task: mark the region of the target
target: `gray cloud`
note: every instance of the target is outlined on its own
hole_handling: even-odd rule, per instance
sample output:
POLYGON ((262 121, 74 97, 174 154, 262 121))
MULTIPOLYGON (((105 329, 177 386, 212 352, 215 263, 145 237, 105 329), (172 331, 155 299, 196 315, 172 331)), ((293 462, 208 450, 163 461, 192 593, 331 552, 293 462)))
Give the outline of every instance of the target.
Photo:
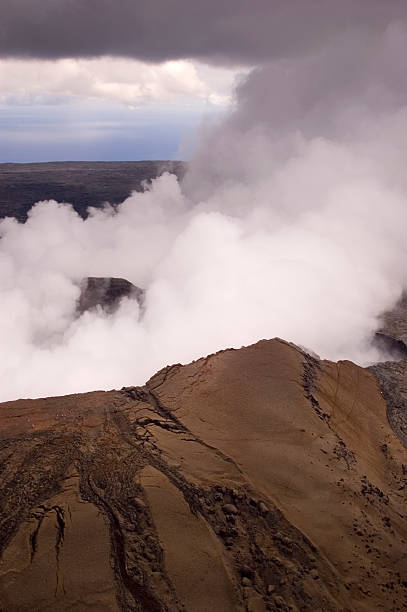
POLYGON ((0 0, 0 55, 45 58, 114 55, 130 56, 149 61, 192 57, 221 62, 262 62, 267 59, 301 53, 319 46, 343 30, 384 29, 391 20, 404 19, 407 13, 407 6, 404 0, 341 0, 243 0, 206 0, 202 2, 187 0, 0 0))
MULTIPOLYGON (((331 40, 319 51, 293 58, 281 58, 254 68, 236 89, 236 106, 222 124, 211 130, 206 126, 186 181, 186 187, 194 186, 194 199, 206 198, 223 184, 256 176, 259 182, 269 175, 274 167, 293 156, 302 140, 323 138, 345 146, 351 143, 354 151, 357 142, 370 147, 370 156, 374 151, 374 142, 380 132, 382 150, 388 144, 387 152, 382 161, 388 173, 400 168, 396 143, 405 138, 404 110, 407 106, 407 83, 403 59, 407 54, 407 24, 395 21, 382 31, 367 30, 357 35, 350 30, 331 40)), ((405 176, 400 170, 398 179, 405 176)))

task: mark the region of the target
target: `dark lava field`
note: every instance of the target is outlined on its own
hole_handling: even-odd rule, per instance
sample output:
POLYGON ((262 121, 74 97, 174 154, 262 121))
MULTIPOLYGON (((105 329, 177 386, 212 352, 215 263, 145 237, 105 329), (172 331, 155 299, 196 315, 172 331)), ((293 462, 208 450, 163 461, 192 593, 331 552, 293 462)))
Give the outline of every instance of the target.
POLYGON ((54 199, 60 202, 69 202, 82 217, 86 217, 88 206, 100 207, 106 202, 114 205, 119 204, 135 190, 142 191, 144 181, 149 181, 168 170, 181 178, 185 170, 185 163, 177 161, 137 161, 135 162, 61 162, 39 163, 0 163, 0 217, 14 216, 20 221, 25 221, 29 210, 37 201, 54 199))

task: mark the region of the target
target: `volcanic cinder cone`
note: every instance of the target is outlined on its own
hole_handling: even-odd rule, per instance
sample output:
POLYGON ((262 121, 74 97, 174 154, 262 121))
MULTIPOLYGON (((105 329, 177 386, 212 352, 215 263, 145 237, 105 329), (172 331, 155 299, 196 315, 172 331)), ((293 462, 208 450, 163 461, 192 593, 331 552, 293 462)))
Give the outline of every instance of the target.
POLYGON ((374 374, 347 361, 336 363, 316 360, 293 345, 277 339, 237 350, 226 350, 185 366, 175 365, 160 371, 142 387, 45 399, 10 402, 0 406, 1 436, 0 608, 6 612, 36 610, 187 610, 191 612, 261 610, 353 611, 402 610, 407 606, 406 506, 407 450, 387 423, 385 403, 374 374))

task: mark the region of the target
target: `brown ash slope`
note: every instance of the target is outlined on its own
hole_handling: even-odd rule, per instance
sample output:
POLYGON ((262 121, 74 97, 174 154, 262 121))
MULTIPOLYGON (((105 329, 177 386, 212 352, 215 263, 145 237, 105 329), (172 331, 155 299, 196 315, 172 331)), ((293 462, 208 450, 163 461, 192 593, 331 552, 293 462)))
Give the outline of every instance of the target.
POLYGON ((185 366, 173 365, 156 374, 144 387, 36 400, 23 400, 1 404, 0 546, 0 609, 7 611, 42 610, 236 611, 293 610, 316 611, 402 611, 407 607, 407 519, 406 515, 407 451, 388 424, 384 399, 372 373, 349 362, 316 361, 293 345, 273 339, 239 350, 227 350, 185 366))
POLYGON ((8 216, 15 217, 20 221, 25 221, 29 210, 35 202, 51 199, 72 204, 74 208, 84 219, 87 215, 88 206, 99 207, 108 202, 113 205, 121 203, 134 191, 142 191, 144 181, 150 181, 165 171, 169 171, 181 178, 185 171, 185 164, 177 161, 140 161, 138 162, 57 162, 22 164, 6 163, 0 164, 0 218, 8 216))

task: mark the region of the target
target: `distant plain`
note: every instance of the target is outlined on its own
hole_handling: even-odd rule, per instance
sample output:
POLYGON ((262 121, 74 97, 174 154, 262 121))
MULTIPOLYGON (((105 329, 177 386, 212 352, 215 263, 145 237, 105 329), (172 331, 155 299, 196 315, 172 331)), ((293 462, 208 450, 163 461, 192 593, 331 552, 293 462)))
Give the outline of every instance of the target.
POLYGON ((134 162, 61 162, 39 163, 0 163, 0 219, 9 216, 15 217, 20 221, 25 221, 29 210, 37 201, 54 199, 58 201, 71 203, 76 211, 85 219, 88 206, 101 207, 106 201, 115 206, 127 198, 134 190, 141 191, 145 181, 149 181, 166 171, 172 172, 181 178, 185 170, 185 163, 177 161, 138 161, 134 162))

